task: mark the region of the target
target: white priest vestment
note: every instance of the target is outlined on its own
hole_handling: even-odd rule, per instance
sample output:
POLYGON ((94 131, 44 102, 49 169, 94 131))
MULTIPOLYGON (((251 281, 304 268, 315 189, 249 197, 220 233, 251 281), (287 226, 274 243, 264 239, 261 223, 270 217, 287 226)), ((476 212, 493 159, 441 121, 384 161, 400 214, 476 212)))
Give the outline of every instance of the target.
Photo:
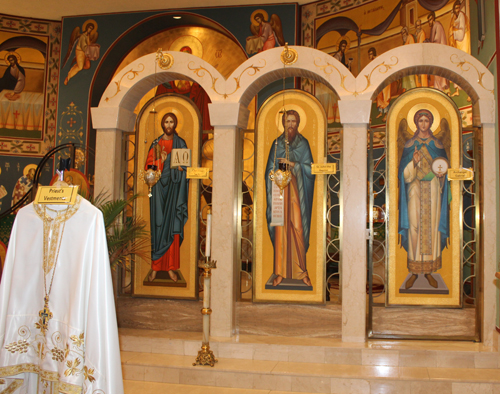
POLYGON ((56 212, 44 211, 42 206, 31 204, 21 209, 17 215, 10 238, 0 289, 0 393, 54 394, 63 393, 108 394, 123 394, 123 386, 116 317, 109 260, 102 212, 84 199, 78 197, 74 206, 58 207, 60 223, 59 232, 51 231, 51 245, 61 245, 58 253, 55 247, 46 248, 45 253, 51 256, 44 269, 43 250, 44 230, 43 223, 47 216, 56 217, 56 212), (44 333, 42 314, 46 290, 49 294, 48 306, 51 315, 44 333))

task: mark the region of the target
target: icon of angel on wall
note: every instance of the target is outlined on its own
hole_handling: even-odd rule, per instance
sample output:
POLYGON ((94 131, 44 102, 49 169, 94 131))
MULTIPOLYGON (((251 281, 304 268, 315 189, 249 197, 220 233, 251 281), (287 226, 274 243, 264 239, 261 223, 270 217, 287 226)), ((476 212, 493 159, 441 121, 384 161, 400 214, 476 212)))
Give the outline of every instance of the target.
POLYGON ((254 36, 247 37, 246 44, 246 50, 249 55, 271 49, 275 47, 277 43, 281 46, 285 45, 285 40, 283 34, 282 22, 279 16, 275 14, 272 14, 270 19, 268 18, 268 14, 265 10, 259 9, 252 13, 250 29, 253 35, 254 36))
POLYGON ((75 27, 71 35, 67 52, 63 62, 63 69, 74 51, 74 57, 72 61, 72 66, 69 71, 67 76, 64 81, 64 84, 67 85, 70 79, 77 75, 80 71, 90 68, 90 62, 98 59, 100 55, 100 45, 96 43, 98 37, 97 24, 94 20, 88 19, 82 26, 82 31, 79 26, 75 27))

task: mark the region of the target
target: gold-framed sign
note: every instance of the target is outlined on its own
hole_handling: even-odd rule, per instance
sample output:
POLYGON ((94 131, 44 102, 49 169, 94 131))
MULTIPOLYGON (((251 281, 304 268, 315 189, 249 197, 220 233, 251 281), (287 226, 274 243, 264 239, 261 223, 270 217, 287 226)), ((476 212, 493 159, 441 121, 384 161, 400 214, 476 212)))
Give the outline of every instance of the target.
POLYGON ((190 179, 209 179, 209 175, 210 169, 207 167, 191 167, 187 168, 187 178, 190 179))
POLYGON ((459 182, 449 182, 448 175, 450 168, 461 168, 461 119, 457 107, 446 95, 434 89, 423 88, 411 90, 399 97, 393 104, 388 117, 389 218, 388 279, 387 305, 420 305, 442 307, 461 307, 461 227, 460 216, 461 198, 459 182))
POLYGON ((325 205, 326 184, 325 177, 312 175, 312 164, 326 162, 326 118, 323 108, 316 98, 306 92, 295 90, 287 90, 274 95, 265 102, 258 114, 256 128, 255 190, 254 199, 254 257, 255 263, 254 302, 323 303, 325 294, 325 205), (281 175, 289 179, 288 185, 283 188, 281 175))
POLYGON ((135 211, 136 215, 145 219, 149 224, 151 235, 151 257, 136 256, 133 272, 133 295, 138 296, 146 296, 191 299, 198 299, 198 242, 199 182, 190 182, 187 176, 188 167, 184 165, 182 154, 190 150, 192 166, 198 166, 200 162, 201 118, 197 108, 192 101, 181 95, 173 94, 165 94, 152 99, 144 105, 139 115, 136 141, 140 141, 136 149, 136 168, 144 170, 151 168, 160 174, 158 180, 151 189, 151 197, 148 197, 148 186, 140 179, 136 181, 135 192, 141 196, 136 200, 135 211), (176 153, 180 162, 172 168, 171 164, 176 153))
POLYGON ((322 164, 315 163, 311 164, 311 173, 315 175, 321 175, 336 174, 337 170, 337 163, 324 163, 322 164))
POLYGON ((76 202, 76 198, 78 194, 78 186, 38 186, 37 192, 34 203, 37 204, 65 205, 72 205, 76 202))
POLYGON ((473 169, 469 168, 463 168, 459 169, 448 169, 448 180, 452 181, 456 181, 473 180, 474 178, 474 173, 473 169))

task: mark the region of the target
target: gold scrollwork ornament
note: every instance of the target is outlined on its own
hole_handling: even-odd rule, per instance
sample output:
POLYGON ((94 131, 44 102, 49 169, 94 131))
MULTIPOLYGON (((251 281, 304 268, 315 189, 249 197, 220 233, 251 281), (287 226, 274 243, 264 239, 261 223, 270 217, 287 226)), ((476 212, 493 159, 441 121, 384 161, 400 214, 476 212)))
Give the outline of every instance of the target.
POLYGON ((164 54, 161 47, 157 51, 156 56, 156 60, 158 64, 158 65, 161 69, 166 70, 170 69, 173 65, 174 63, 174 59, 172 55, 168 53, 164 54))
POLYGON ((298 55, 297 51, 293 49, 288 47, 288 43, 285 43, 285 46, 281 54, 281 60, 284 65, 291 65, 295 63, 298 59, 298 55))

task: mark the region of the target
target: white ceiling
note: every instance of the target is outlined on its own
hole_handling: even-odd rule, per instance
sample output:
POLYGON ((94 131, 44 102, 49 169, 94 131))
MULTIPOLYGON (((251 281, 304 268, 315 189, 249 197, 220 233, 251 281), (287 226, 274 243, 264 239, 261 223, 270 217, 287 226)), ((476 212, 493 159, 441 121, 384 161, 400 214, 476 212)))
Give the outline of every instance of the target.
MULTIPOLYGON (((21 8, 16 1, 2 0, 2 4, 0 7, 0 13, 18 16, 54 20, 61 20, 63 16, 67 16, 123 12, 153 10, 158 10, 177 9, 182 3, 182 8, 200 8, 205 7, 249 5, 253 4, 250 0, 167 0, 146 0, 144 3, 136 0, 29 0, 23 0, 21 8)), ((292 3, 291 0, 257 0, 255 4, 265 4, 292 3)), ((293 3, 304 4, 312 2, 310 0, 298 0, 293 3)))

